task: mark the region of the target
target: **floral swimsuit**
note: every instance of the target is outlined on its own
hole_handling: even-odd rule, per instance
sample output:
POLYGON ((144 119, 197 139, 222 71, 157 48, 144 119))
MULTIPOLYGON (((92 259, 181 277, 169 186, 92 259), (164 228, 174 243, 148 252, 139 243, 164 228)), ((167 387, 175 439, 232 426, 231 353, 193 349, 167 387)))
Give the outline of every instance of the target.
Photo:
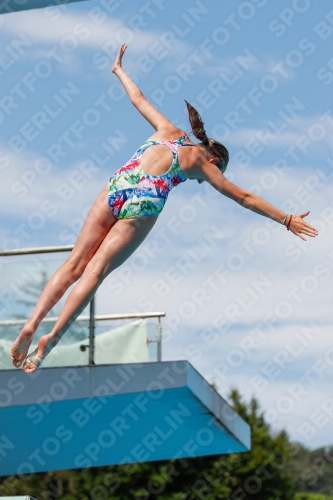
POLYGON ((169 192, 173 187, 186 180, 186 178, 181 171, 178 159, 178 146, 193 146, 193 144, 183 143, 189 136, 182 136, 181 138, 171 141, 157 141, 151 140, 147 141, 137 150, 129 161, 122 167, 114 173, 109 182, 108 203, 112 214, 118 219, 136 218, 147 215, 160 214, 168 197, 169 192), (144 172, 141 166, 141 157, 145 150, 154 144, 160 144, 168 146, 171 149, 173 158, 171 166, 167 172, 158 176, 151 175, 144 172))

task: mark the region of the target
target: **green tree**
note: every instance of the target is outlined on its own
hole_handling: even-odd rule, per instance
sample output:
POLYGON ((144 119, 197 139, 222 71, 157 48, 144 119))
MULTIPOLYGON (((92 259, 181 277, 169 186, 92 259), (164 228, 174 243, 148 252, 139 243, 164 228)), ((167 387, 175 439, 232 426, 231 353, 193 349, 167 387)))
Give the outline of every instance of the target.
POLYGON ((294 446, 293 458, 290 465, 291 469, 296 481, 296 489, 300 492, 314 492, 323 494, 333 496, 333 446, 311 450, 307 449, 299 443, 295 443, 294 446))

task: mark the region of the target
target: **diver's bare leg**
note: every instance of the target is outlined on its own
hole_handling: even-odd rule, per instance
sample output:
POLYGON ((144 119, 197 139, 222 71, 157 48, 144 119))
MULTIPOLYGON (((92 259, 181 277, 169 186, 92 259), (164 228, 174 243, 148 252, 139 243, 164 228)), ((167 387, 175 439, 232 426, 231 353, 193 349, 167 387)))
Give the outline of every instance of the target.
POLYGON ((48 282, 41 295, 32 313, 15 342, 12 348, 11 353, 12 362, 16 367, 20 366, 25 358, 37 327, 43 319, 52 308, 60 299, 67 290, 82 274, 88 263, 94 255, 116 220, 110 211, 107 201, 107 184, 95 201, 87 216, 77 240, 72 251, 67 259, 53 275, 48 282))
MULTIPOLYGON (((152 228, 156 221, 158 216, 152 215, 138 219, 118 220, 113 226, 103 241, 99 248, 86 267, 80 279, 69 295, 54 327, 50 333, 40 338, 36 352, 37 356, 42 360, 58 342, 62 336, 87 305, 106 276, 119 266, 136 250, 146 237, 152 228)), ((35 363, 29 361, 29 355, 23 367, 26 372, 30 372, 36 370, 38 366, 38 359, 35 355, 31 361, 35 359, 35 363)))

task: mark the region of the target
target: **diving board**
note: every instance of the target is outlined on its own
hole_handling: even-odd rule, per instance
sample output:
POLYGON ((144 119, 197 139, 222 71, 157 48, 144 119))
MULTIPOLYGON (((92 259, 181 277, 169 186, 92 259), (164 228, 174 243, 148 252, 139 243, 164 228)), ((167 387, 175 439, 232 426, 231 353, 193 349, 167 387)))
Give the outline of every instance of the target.
MULTIPOLYGON (((58 6, 62 4, 73 3, 71 2, 82 1, 80 0, 0 0, 0 14, 5 14, 20 11, 54 6, 58 6)), ((109 0, 105 3, 111 6, 108 8, 112 10, 113 0, 109 0)))
POLYGON ((28 375, 21 370, 13 371, 0 370, 0 419, 1 423, 0 444, 0 475, 19 474, 97 466, 249 451, 251 446, 249 426, 186 360, 173 362, 143 363, 66 368, 46 368, 28 375))

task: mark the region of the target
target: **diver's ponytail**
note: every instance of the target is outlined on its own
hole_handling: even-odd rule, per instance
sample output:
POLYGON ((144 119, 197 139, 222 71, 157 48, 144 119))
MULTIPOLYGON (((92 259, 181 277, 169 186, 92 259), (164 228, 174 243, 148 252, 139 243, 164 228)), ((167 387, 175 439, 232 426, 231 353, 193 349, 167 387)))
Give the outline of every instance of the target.
POLYGON ((213 139, 208 137, 204 127, 204 123, 200 115, 194 107, 185 100, 187 106, 190 124, 192 129, 192 132, 196 138, 200 140, 205 147, 210 151, 212 155, 217 157, 218 161, 217 166, 223 173, 226 169, 229 159, 229 155, 228 151, 223 144, 213 139))
POLYGON ((188 112, 189 120, 194 136, 198 139, 204 144, 207 145, 209 144, 209 140, 204 127, 204 123, 200 115, 194 107, 185 100, 188 112))

